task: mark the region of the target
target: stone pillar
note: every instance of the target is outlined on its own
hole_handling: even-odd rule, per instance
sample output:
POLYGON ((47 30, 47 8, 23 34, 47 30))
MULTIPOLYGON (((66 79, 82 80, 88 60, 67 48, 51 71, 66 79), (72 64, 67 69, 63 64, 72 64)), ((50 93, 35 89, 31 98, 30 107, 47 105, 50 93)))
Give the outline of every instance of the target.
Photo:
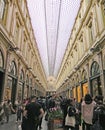
POLYGON ((17 78, 16 89, 16 93, 15 102, 17 100, 18 96, 18 89, 19 85, 18 87, 19 83, 20 71, 19 72, 20 68, 20 64, 18 60, 18 65, 17 74, 17 78))
POLYGON ((4 77, 3 82, 4 82, 3 87, 2 95, 1 100, 4 101, 5 89, 7 87, 8 75, 8 70, 10 58, 10 53, 8 48, 6 55, 5 69, 4 77))
POLYGON ((87 78, 88 82, 87 80, 88 84, 89 93, 91 93, 91 85, 90 76, 89 63, 86 64, 87 68, 87 74, 88 80, 87 78))
POLYGON ((98 57, 100 68, 100 77, 102 88, 102 93, 105 99, 105 83, 104 72, 103 65, 102 52, 100 52, 98 53, 98 57))

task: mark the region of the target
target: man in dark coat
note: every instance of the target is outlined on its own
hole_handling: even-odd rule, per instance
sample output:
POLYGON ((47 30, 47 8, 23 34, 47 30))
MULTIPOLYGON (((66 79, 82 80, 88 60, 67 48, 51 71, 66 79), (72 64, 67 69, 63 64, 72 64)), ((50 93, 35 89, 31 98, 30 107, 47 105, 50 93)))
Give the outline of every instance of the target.
POLYGON ((102 130, 105 130, 105 105, 103 103, 103 96, 102 95, 98 95, 95 99, 97 104, 96 105, 95 109, 94 107, 93 115, 93 119, 92 120, 93 124, 93 128, 96 130, 98 128, 95 128, 95 123, 99 120, 100 127, 102 127, 102 130))
POLYGON ((22 130, 37 130, 40 118, 43 116, 44 112, 40 104, 36 102, 36 98, 37 97, 33 96, 31 98, 31 103, 27 104, 25 108, 23 119, 22 126, 22 130))

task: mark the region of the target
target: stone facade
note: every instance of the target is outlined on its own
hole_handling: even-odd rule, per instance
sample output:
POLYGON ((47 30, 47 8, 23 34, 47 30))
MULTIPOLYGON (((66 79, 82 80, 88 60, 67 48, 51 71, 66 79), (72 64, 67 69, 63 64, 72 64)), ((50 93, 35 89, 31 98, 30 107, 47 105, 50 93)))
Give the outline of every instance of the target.
POLYGON ((60 70, 58 75, 56 84, 57 90, 58 93, 62 95, 67 95, 68 97, 72 97, 77 98, 78 102, 80 101, 81 97, 82 97, 87 93, 91 93, 93 97, 94 97, 99 94, 103 95, 104 97, 105 93, 105 1, 103 0, 81 0, 81 4, 76 18, 69 41, 60 70))
POLYGON ((16 99, 23 100, 23 98, 27 98, 31 96, 33 94, 37 96, 40 96, 45 95, 47 84, 46 76, 42 65, 36 42, 33 31, 29 14, 26 0, 0 0, 0 51, 0 102, 5 99, 11 99, 13 103, 14 103, 16 99))

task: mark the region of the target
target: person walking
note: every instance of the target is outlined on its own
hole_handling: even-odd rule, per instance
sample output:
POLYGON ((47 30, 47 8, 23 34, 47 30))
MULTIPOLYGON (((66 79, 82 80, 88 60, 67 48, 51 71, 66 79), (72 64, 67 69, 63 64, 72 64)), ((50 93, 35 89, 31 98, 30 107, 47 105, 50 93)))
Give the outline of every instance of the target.
POLYGON ((0 124, 3 124, 4 122, 4 111, 3 106, 4 105, 0 104, 0 124))
POLYGON ((21 122, 22 112, 23 114, 23 108, 21 104, 17 106, 17 110, 16 111, 17 118, 16 123, 21 122))
POLYGON ((36 97, 34 96, 31 97, 31 102, 30 103, 26 105, 23 115, 22 128, 22 130, 37 130, 40 118, 44 115, 44 112, 40 104, 36 102, 36 97))
POLYGON ((103 103, 103 96, 102 95, 98 95, 95 99, 97 104, 96 105, 93 112, 93 120, 92 118, 93 125, 92 130, 96 130, 99 129, 98 127, 97 129, 97 123, 99 123, 100 128, 100 129, 104 130, 105 130, 105 105, 103 103))
POLYGON ((74 100, 75 99, 68 99, 67 102, 68 106, 67 109, 67 113, 65 119, 65 126, 64 130, 70 130, 68 129, 75 130, 79 130, 79 123, 77 123, 77 118, 78 120, 77 116, 78 118, 78 111, 75 105, 74 100), (70 122, 69 121, 71 121, 66 119, 71 118, 72 118, 72 121, 74 118, 74 121, 70 122), (68 121, 70 124, 68 126, 68 121), (67 125, 66 123, 67 121, 67 125), (67 118, 67 116, 68 116, 68 117, 67 118))
POLYGON ((11 111, 14 111, 15 113, 15 111, 12 107, 11 101, 8 99, 9 100, 5 100, 3 106, 6 120, 6 123, 10 122, 9 121, 9 117, 11 113, 11 111))
POLYGON ((92 100, 92 98, 90 94, 86 94, 84 98, 84 100, 81 105, 81 111, 83 123, 82 124, 82 130, 91 130, 92 122, 93 114, 93 110, 96 104, 96 102, 92 100))

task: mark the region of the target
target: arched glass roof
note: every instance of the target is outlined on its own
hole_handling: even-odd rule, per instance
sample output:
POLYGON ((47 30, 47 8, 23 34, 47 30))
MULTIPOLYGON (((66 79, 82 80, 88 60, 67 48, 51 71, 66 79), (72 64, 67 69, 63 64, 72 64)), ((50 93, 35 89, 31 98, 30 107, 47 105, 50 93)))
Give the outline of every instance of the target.
POLYGON ((28 4, 29 11, 36 40, 39 50, 43 65, 45 70, 46 76, 52 76, 56 77, 60 67, 65 50, 67 46, 71 31, 77 14, 80 4, 80 0, 27 0, 28 4))

